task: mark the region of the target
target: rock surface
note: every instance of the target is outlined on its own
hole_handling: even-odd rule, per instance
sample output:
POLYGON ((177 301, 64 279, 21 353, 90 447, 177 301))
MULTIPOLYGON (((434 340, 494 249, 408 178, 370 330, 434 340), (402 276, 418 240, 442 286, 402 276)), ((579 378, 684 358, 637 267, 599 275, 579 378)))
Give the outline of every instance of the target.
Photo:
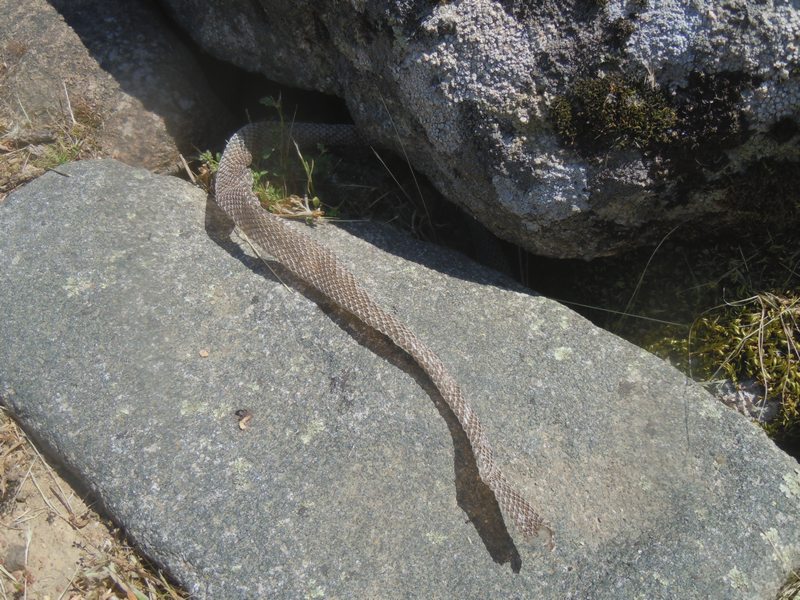
POLYGON ((598 599, 640 598, 771 599, 800 557, 800 470, 743 416, 717 402, 662 361, 601 330, 553 301, 516 291, 509 282, 455 255, 411 240, 382 227, 358 224, 351 233, 326 224, 309 231, 340 255, 370 291, 439 351, 483 420, 502 466, 555 529, 557 548, 548 553, 543 539, 525 541, 508 529, 478 479, 462 433, 418 369, 387 342, 340 312, 276 267, 274 274, 235 244, 203 193, 183 182, 109 161, 88 161, 63 166, 10 195, 0 206, 0 396, 28 430, 92 489, 143 550, 200 598, 372 597, 598 599), (248 429, 239 429, 235 412, 244 408, 254 415, 248 429))
POLYGON ((222 136, 231 125, 231 117, 210 90, 195 59, 176 35, 169 30, 159 12, 145 3, 113 0, 28 0, 0 0, 0 118, 7 118, 10 137, 29 138, 27 131, 49 130, 54 138, 62 128, 70 129, 72 116, 88 131, 84 143, 96 146, 98 153, 160 172, 175 172, 180 168, 179 153, 190 156, 222 136))
POLYGON ((450 200, 465 208, 498 235, 541 255, 590 258, 654 243, 680 223, 677 235, 704 236, 749 230, 754 217, 776 227, 798 219, 800 143, 800 13, 795 2, 672 0, 667 2, 603 1, 527 2, 519 0, 478 0, 413 2, 242 0, 160 0, 174 18, 211 54, 290 85, 334 93, 344 97, 356 122, 375 143, 402 149, 450 200))

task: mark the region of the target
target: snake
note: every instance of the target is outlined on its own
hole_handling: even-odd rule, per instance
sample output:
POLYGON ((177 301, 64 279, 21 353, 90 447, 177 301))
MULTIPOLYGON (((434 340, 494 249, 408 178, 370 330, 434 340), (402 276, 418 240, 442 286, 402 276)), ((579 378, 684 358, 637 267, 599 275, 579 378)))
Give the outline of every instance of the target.
MULTIPOLYGON (((379 305, 333 252, 299 229, 287 223, 285 219, 263 208, 253 190, 253 177, 250 168, 254 158, 258 159, 274 140, 276 125, 269 122, 259 122, 245 125, 228 140, 218 165, 214 188, 215 202, 237 227, 259 251, 271 257, 300 280, 304 281, 337 305, 386 337, 410 356, 426 374, 459 422, 469 442, 481 479, 493 493, 503 514, 510 518, 526 539, 534 536, 543 528, 549 535, 552 549, 552 530, 518 490, 506 477, 497 462, 486 432, 476 413, 438 355, 415 333, 395 316, 379 305)), ((359 137, 353 125, 317 125, 312 128, 293 127, 291 135, 298 147, 313 141, 329 145, 347 145, 359 137)))

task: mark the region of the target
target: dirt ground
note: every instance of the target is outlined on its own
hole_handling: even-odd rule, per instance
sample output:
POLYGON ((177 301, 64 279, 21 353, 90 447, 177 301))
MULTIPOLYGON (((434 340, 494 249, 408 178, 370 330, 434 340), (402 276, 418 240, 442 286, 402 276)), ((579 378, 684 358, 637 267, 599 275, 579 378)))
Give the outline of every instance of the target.
POLYGON ((186 594, 170 584, 128 546, 118 529, 91 509, 91 499, 81 498, 58 471, 41 454, 5 410, 0 409, 0 599, 64 600, 121 598, 131 600, 176 598, 188 598, 186 594))

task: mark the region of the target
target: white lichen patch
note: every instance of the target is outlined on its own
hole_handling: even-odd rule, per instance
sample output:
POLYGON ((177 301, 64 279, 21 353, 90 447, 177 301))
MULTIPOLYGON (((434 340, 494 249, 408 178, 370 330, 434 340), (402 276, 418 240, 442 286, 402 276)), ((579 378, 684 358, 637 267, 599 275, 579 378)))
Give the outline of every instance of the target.
POLYGON ((793 560, 788 557, 794 553, 795 547, 789 548, 786 544, 781 541, 781 535, 775 527, 770 527, 768 530, 761 533, 761 539, 764 540, 772 551, 772 560, 783 565, 786 569, 791 568, 793 560))
POLYGON ((670 579, 657 572, 653 572, 651 575, 659 584, 666 588, 668 588, 671 586, 672 582, 670 579))
POLYGON ((781 491, 787 498, 800 502, 800 469, 795 469, 792 473, 788 473, 783 476, 784 483, 780 484, 779 488, 781 491))
MULTIPOLYGON (((206 403, 200 402, 193 398, 185 398, 180 401, 179 414, 182 416, 191 415, 195 415, 203 413, 206 407, 206 403)), ((223 414, 227 414, 226 410, 223 414)))
POLYGON ((443 543, 447 538, 446 536, 439 532, 427 532, 426 537, 429 543, 433 545, 439 545, 443 543))
POLYGON ((733 567, 726 575, 725 578, 732 588, 743 591, 748 589, 749 583, 747 578, 737 567, 733 567))
POLYGON ((769 545, 772 550, 772 557, 773 559, 782 563, 786 563, 785 557, 781 554, 784 547, 780 540, 778 530, 774 528, 770 528, 769 530, 761 533, 761 538, 769 545))
POLYGON ((569 360, 573 355, 573 349, 565 346, 561 346, 554 349, 553 356, 556 361, 560 361, 569 360))
POLYGON ((516 214, 547 218, 553 220, 564 220, 572 217, 576 214, 589 209, 587 186, 587 175, 585 166, 578 162, 566 161, 555 155, 546 154, 535 158, 531 163, 535 175, 534 182, 526 189, 521 189, 513 178, 496 174, 491 181, 497 193, 497 200, 516 214))
POLYGON ((308 588, 304 597, 309 600, 319 598, 325 598, 325 588, 312 579, 308 583, 308 588))
POLYGON ((93 282, 89 279, 80 277, 69 276, 62 287, 67 293, 67 297, 72 298, 78 296, 92 289, 94 286, 93 282))
POLYGON ((237 457, 232 463, 231 467, 233 474, 234 485, 237 490, 242 491, 249 489, 252 485, 250 476, 250 472, 253 467, 252 463, 243 457, 237 457))
POLYGON ((323 420, 319 418, 315 418, 309 422, 300 437, 301 440, 304 445, 308 445, 317 435, 325 430, 325 424, 323 420))

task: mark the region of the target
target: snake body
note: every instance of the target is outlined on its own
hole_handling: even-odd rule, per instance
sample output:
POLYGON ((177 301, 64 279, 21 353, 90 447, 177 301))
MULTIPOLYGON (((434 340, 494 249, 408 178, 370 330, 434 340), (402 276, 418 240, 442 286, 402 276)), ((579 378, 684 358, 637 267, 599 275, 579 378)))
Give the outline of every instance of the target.
MULTIPOLYGON (((223 153, 216 176, 215 201, 254 245, 275 259, 296 276, 308 283, 341 307, 386 336, 414 359, 431 380, 458 420, 470 443, 481 479, 492 490, 503 513, 514 521, 525 537, 532 536, 542 528, 551 531, 533 508, 509 482, 494 459, 493 451, 483 427, 454 378, 450 375, 439 357, 413 332, 393 315, 378 305, 332 252, 280 218, 263 209, 252 191, 252 176, 249 168, 254 156, 258 158, 275 132, 275 126, 267 123, 256 123, 245 126, 230 138, 223 153)), ((323 141, 332 144, 348 140, 353 135, 350 126, 323 128, 323 141)))

